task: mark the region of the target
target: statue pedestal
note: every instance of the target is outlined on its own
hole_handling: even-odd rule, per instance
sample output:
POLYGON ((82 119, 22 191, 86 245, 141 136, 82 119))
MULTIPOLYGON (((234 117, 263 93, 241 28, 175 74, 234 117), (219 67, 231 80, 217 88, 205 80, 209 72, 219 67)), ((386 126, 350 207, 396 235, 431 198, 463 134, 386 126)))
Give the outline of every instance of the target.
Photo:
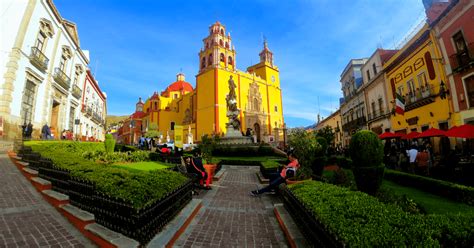
POLYGON ((253 143, 251 137, 243 136, 240 130, 235 129, 232 125, 228 123, 226 127, 227 127, 227 131, 224 137, 222 137, 219 143, 222 144, 251 144, 253 143))

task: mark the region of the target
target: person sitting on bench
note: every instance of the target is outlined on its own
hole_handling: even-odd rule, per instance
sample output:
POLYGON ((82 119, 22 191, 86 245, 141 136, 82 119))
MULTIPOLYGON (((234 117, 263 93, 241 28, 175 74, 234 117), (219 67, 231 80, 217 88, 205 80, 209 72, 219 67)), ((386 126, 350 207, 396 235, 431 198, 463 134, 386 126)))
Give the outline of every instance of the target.
POLYGON ((200 181, 200 185, 205 189, 211 189, 210 185, 209 187, 210 182, 210 178, 207 173, 203 166, 201 154, 199 149, 194 150, 194 156, 193 158, 189 158, 191 163, 190 169, 189 171, 190 173, 194 173, 200 181), (204 180, 206 184, 206 186, 204 186, 204 185, 204 180))

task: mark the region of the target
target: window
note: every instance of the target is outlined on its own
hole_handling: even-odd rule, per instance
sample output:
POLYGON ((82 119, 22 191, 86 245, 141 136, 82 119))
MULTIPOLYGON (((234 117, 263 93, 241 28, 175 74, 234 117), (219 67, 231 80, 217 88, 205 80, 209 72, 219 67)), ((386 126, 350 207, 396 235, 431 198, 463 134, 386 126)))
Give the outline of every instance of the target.
POLYGON ((28 123, 32 122, 32 114, 34 106, 35 98, 36 85, 31 81, 27 79, 23 93, 22 106, 22 114, 21 119, 22 117, 22 123, 28 123))
POLYGON ((61 56, 59 68, 64 72, 67 65, 67 60, 66 56, 62 55, 64 56, 61 56))
POLYGON ((222 52, 220 55, 220 60, 221 62, 225 62, 225 56, 222 52))
POLYGON ((474 108, 474 75, 472 75, 465 79, 464 79, 468 101, 467 101, 468 103, 470 108, 474 108))
POLYGON ((384 114, 383 100, 384 99, 380 98, 378 100, 379 109, 381 114, 384 114))
POLYGON ((69 119, 69 130, 73 131, 71 130, 73 130, 75 115, 75 108, 73 107, 70 108, 69 119))
POLYGON ((173 97, 173 99, 177 99, 178 98, 178 94, 176 92, 173 97))
POLYGON ((47 36, 41 31, 40 31, 37 38, 36 45, 35 45, 38 49, 39 50, 42 52, 44 52, 45 44, 46 46, 47 36))
POLYGON ((224 35, 224 30, 222 28, 220 32, 221 32, 221 35, 224 35))
POLYGON ((409 94, 414 94, 416 89, 413 79, 411 79, 407 81, 407 87, 409 94))
POLYGON ((225 44, 226 49, 227 48, 229 48, 229 43, 227 41, 225 44))
POLYGON ((376 64, 374 63, 373 62, 372 66, 374 74, 375 76, 377 73, 376 64))
POLYGON ((206 59, 204 58, 202 58, 201 67, 201 69, 204 69, 206 65, 206 59))
POLYGON ((370 71, 368 70, 366 71, 367 75, 367 80, 369 81, 371 79, 370 75, 370 71))
POLYGON ((278 112, 278 108, 275 104, 274 109, 275 110, 273 111, 278 112))
POLYGON ((426 76, 424 72, 420 73, 417 77, 418 79, 418 83, 420 87, 421 88, 425 87, 427 85, 427 81, 426 76))
POLYGON ((228 63, 229 65, 233 65, 233 60, 231 56, 229 56, 228 59, 228 63))
POLYGON ((458 54, 460 54, 466 52, 467 48, 466 45, 465 40, 461 31, 460 31, 454 35, 453 38, 453 42, 454 40, 456 50, 458 54))
POLYGON ((374 118, 376 115, 376 109, 375 105, 376 107, 374 100, 371 104, 373 116, 374 118))
POLYGON ((158 108, 157 102, 154 102, 154 109, 157 110, 158 108))
POLYGON ((399 86, 397 89, 398 94, 401 96, 405 95, 404 94, 404 91, 403 86, 399 86))
POLYGON ((208 58, 208 65, 211 65, 213 60, 213 54, 211 53, 208 58))
POLYGON ((220 46, 224 46, 224 44, 222 40, 219 40, 219 44, 220 46))

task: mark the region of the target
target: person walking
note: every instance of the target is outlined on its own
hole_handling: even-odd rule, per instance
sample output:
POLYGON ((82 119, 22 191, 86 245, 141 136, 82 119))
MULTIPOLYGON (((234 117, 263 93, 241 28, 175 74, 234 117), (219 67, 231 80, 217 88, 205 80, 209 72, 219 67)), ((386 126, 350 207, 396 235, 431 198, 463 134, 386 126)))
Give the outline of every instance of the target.
POLYGON ((27 126, 26 131, 26 137, 27 139, 31 139, 31 137, 33 130, 33 125, 31 123, 31 121, 30 121, 27 126))
POLYGON ((249 192, 251 196, 258 196, 273 189, 276 189, 280 184, 285 183, 287 178, 294 176, 296 174, 296 170, 299 169, 300 165, 299 166, 298 160, 294 152, 290 152, 288 155, 290 162, 287 166, 284 167, 280 173, 275 175, 271 175, 271 177, 270 184, 266 187, 249 192))
POLYGON ((49 140, 51 137, 51 132, 50 128, 47 124, 46 122, 42 128, 41 135, 42 133, 42 139, 45 140, 49 140))
POLYGON ((419 174, 424 175, 428 175, 429 155, 426 149, 426 148, 421 149, 421 147, 418 153, 417 152, 416 161, 419 174))
POLYGON ((416 163, 415 164, 417 153, 418 155, 418 150, 417 150, 415 145, 412 145, 410 150, 407 150, 407 154, 409 158, 409 172, 414 174, 415 173, 416 163))

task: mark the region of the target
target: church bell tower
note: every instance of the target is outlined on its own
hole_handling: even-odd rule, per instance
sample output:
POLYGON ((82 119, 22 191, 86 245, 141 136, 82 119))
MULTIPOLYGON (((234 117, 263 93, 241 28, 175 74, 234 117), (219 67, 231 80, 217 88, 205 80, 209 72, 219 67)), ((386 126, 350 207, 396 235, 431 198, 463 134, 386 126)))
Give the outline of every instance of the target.
POLYGON ((231 37, 229 33, 226 35, 225 27, 218 21, 209 27, 209 36, 203 39, 203 47, 199 53, 200 64, 199 69, 200 67, 199 74, 213 68, 219 68, 226 69, 234 71, 236 69, 235 56, 236 53, 233 45, 232 44, 231 37))

